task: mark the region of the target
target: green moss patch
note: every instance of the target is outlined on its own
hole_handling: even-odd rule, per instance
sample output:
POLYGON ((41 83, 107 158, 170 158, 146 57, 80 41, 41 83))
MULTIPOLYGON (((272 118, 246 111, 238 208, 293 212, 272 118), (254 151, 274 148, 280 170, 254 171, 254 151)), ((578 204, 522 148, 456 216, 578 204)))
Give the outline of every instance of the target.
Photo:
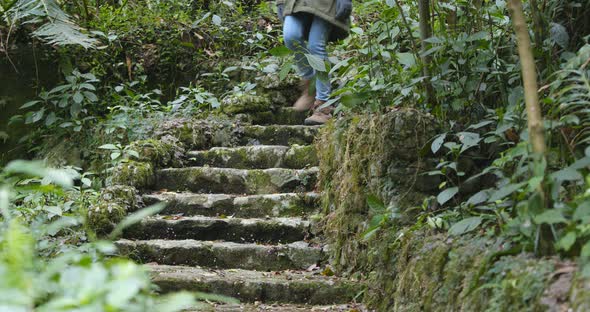
POLYGON ((109 181, 111 185, 120 185, 131 186, 140 189, 147 189, 153 186, 155 179, 154 169, 152 164, 146 162, 128 161, 130 162, 119 163, 113 170, 109 181))

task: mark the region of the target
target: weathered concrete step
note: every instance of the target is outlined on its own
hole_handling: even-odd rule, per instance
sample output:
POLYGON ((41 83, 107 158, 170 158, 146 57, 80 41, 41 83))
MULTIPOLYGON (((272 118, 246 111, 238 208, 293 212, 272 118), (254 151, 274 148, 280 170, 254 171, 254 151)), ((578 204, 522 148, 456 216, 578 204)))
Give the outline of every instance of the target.
POLYGON ((264 271, 273 271, 293 269, 305 269, 315 264, 321 263, 325 258, 321 247, 312 247, 308 243, 300 241, 284 245, 272 245, 246 244, 231 242, 221 242, 186 240, 144 240, 140 241, 120 240, 115 242, 121 254, 129 256, 143 263, 155 262, 161 264, 198 266, 221 269, 240 269, 264 271))
POLYGON ((282 243, 288 243, 303 240, 309 235, 309 222, 298 218, 243 219, 239 218, 218 218, 198 216, 194 217, 164 216, 153 216, 145 219, 126 230, 124 234, 124 238, 145 240, 152 239, 192 239, 209 241, 218 240, 237 242, 282 243))
POLYGON ((369 311, 366 307, 356 304, 330 305, 308 305, 286 304, 239 304, 217 305, 213 304, 209 307, 201 307, 197 310, 190 310, 186 312, 214 312, 270 312, 354 312, 352 311, 364 312, 369 311))
POLYGON ((317 180, 318 168, 314 167, 307 169, 287 169, 281 168, 246 170, 242 169, 205 167, 188 167, 186 168, 172 168, 159 170, 157 173, 156 185, 160 189, 179 191, 188 191, 200 193, 254 194, 263 194, 293 192, 303 192, 312 190, 317 180))
POLYGON ((296 111, 291 107, 279 107, 271 111, 258 112, 250 114, 251 122, 256 125, 269 125, 273 124, 282 125, 303 125, 305 118, 309 117, 309 112, 300 112, 296 111))
POLYGON ((315 147, 311 145, 307 145, 303 146, 299 145, 288 146, 274 145, 255 145, 232 148, 222 147, 215 147, 206 151, 193 151, 188 153, 189 164, 193 166, 207 166, 228 168, 249 169, 284 168, 299 169, 312 166, 317 166, 319 162, 316 155, 315 147))
POLYGON ((299 217, 310 214, 317 210, 319 206, 319 194, 315 193, 285 193, 243 196, 223 194, 207 194, 164 192, 160 193, 142 195, 145 204, 149 205, 164 201, 167 205, 161 214, 182 214, 186 216, 193 216, 197 215, 210 216, 231 216, 241 218, 247 217, 262 218, 269 216, 274 217, 299 217))
POLYGON ((361 284, 340 278, 317 275, 303 271, 285 271, 268 273, 264 272, 234 269, 230 270, 209 270, 192 267, 156 265, 148 265, 152 275, 152 280, 160 287, 163 292, 168 292, 181 290, 196 291, 219 294, 234 297, 246 302, 253 302, 258 301, 266 303, 278 302, 287 303, 297 303, 314 305, 344 303, 350 302, 362 289, 361 284))
POLYGON ((312 143, 321 126, 284 125, 270 125, 266 126, 256 125, 244 126, 239 141, 240 145, 292 145, 296 144, 301 145, 307 145, 312 143))

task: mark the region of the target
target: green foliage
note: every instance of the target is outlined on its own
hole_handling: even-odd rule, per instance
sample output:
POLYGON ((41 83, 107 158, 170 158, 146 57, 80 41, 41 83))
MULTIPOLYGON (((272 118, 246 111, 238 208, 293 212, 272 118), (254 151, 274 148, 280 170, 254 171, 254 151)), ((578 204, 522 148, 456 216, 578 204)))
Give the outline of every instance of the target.
POLYGON ((33 36, 43 39, 49 44, 62 46, 69 45, 78 45, 87 48, 92 48, 96 46, 97 40, 84 33, 82 28, 75 24, 70 15, 63 10, 57 0, 18 0, 10 2, 6 1, 0 5, 0 17, 6 17, 12 23, 27 24, 41 22, 37 29, 32 32, 33 36))
MULTIPOLYGON (((2 215, 0 222, 0 272, 3 277, 0 281, 0 310, 13 311, 69 311, 73 309, 93 311, 180 311, 184 309, 206 307, 205 303, 195 302, 195 299, 231 302, 235 300, 219 296, 203 294, 177 293, 164 296, 156 296, 148 274, 145 268, 130 261, 113 257, 116 251, 115 246, 107 241, 89 242, 83 234, 84 212, 89 203, 96 201, 96 192, 76 186, 74 179, 85 178, 73 170, 50 169, 37 162, 14 161, 0 172, 0 211, 2 215), (58 211, 60 207, 70 207, 66 210, 58 211), (44 207, 41 201, 38 197, 45 198, 44 207), (56 206, 48 206, 52 203, 61 203, 56 206)), ((114 238, 126 227, 162 209, 161 205, 142 210, 123 219, 110 235, 114 238)))
POLYGON ((39 99, 25 103, 21 107, 21 109, 29 109, 36 106, 41 106, 39 110, 27 112, 25 116, 25 124, 40 124, 50 129, 61 128, 71 128, 77 132, 81 131, 88 121, 92 119, 96 112, 101 110, 96 108, 99 100, 96 94, 96 84, 99 80, 94 75, 90 73, 83 74, 76 70, 70 75, 66 77, 67 83, 58 86, 49 91, 44 91, 39 94, 39 99))

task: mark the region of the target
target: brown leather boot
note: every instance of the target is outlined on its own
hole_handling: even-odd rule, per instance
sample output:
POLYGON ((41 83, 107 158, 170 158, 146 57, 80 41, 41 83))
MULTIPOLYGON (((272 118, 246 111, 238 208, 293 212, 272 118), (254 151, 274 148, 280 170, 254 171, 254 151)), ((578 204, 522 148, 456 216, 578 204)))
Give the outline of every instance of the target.
POLYGON ((298 99, 293 106, 294 110, 297 111, 302 112, 310 110, 313 107, 315 98, 315 92, 312 93, 310 92, 311 80, 302 80, 301 86, 302 90, 302 93, 298 99))
POLYGON ((330 107, 320 108, 326 101, 319 100, 315 100, 313 107, 313 111, 314 109, 313 115, 305 119, 304 124, 307 125, 321 125, 325 124, 328 120, 332 118, 332 108, 330 107))

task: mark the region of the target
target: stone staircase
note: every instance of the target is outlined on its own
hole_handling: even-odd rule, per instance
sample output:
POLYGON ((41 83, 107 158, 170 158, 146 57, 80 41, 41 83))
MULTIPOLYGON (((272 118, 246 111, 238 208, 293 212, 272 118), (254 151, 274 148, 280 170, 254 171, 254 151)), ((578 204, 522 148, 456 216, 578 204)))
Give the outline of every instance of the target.
POLYGON ((221 305, 213 309, 222 311, 359 311, 348 305, 363 290, 359 283, 330 275, 330 270, 322 270, 328 262, 323 247, 314 235, 308 218, 317 211, 319 196, 314 191, 318 173, 318 164, 312 142, 319 128, 301 126, 305 115, 284 108, 277 111, 254 115, 253 125, 243 127, 237 147, 214 147, 205 151, 192 151, 187 154, 189 167, 160 169, 156 174, 157 189, 142 195, 145 205, 164 202, 168 205, 159 215, 150 217, 125 232, 124 238, 117 242, 120 252, 148 265, 154 281, 163 292, 182 290, 197 291, 225 295, 239 299, 243 305, 221 305))

